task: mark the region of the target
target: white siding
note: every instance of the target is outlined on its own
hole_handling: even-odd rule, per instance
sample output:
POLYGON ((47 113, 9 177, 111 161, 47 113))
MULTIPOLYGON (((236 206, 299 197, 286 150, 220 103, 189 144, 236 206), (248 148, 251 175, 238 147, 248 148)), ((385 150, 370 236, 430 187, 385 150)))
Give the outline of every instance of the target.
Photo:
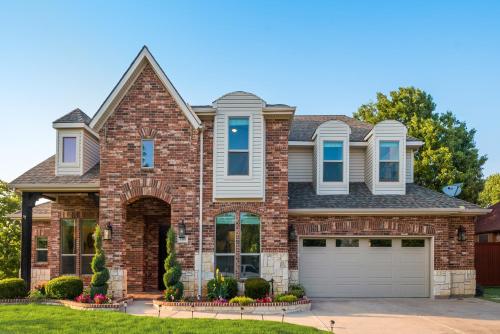
POLYGON ((86 131, 84 131, 83 136, 83 174, 84 174, 98 163, 100 158, 99 149, 99 143, 97 139, 92 135, 86 131))
POLYGON ((365 182, 365 159, 366 149, 362 148, 351 148, 349 156, 350 157, 349 164, 349 182, 365 182))
POLYGON ((411 149, 407 149, 406 154, 406 183, 413 183, 414 181, 414 151, 411 149))
POLYGON ((255 95, 243 92, 235 92, 226 95, 217 100, 214 104, 216 111, 214 130, 214 199, 264 199, 265 179, 265 125, 262 113, 264 102, 255 95), (250 124, 249 161, 250 167, 248 176, 227 176, 227 144, 228 116, 246 116, 250 117, 250 124))
POLYGON ((317 182, 318 176, 318 162, 317 164, 318 158, 318 150, 317 145, 315 145, 313 151, 313 186, 316 192, 318 191, 317 185, 318 186, 317 182))
POLYGON ((289 182, 312 182, 313 178, 313 151, 312 147, 303 148, 293 147, 289 149, 289 170, 288 172, 289 182))
POLYGON ((83 129, 57 129, 56 157, 55 170, 56 175, 82 175, 82 147, 83 129), (76 163, 62 163, 63 139, 65 137, 76 137, 76 163))
POLYGON ((368 140, 368 144, 366 152, 365 161, 365 182, 368 188, 373 192, 373 182, 374 150, 374 144, 375 140, 374 140, 373 136, 368 140))

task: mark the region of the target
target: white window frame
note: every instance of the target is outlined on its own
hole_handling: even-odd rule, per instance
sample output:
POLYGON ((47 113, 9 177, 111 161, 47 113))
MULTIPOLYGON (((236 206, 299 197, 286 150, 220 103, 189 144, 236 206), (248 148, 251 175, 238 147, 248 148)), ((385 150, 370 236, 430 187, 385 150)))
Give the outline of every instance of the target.
POLYGON ((61 167, 80 167, 81 163, 81 144, 82 140, 81 139, 82 135, 81 131, 70 131, 58 130, 58 162, 61 167), (63 162, 64 150, 64 138, 75 138, 75 162, 63 162))
POLYGON ((240 180, 246 180, 252 178, 252 169, 253 135, 253 119, 252 114, 226 113, 225 117, 224 142, 225 151, 224 158, 224 173, 225 177, 229 178, 235 181, 240 180), (247 118, 249 122, 248 131, 248 150, 229 150, 229 138, 228 134, 229 130, 229 118, 247 118), (229 175, 229 152, 248 152, 248 175, 229 175))
POLYGON ((141 169, 149 170, 155 168, 155 142, 153 138, 141 138, 141 143, 140 141, 141 149, 140 161, 141 169), (151 141, 152 143, 153 154, 152 157, 152 166, 149 167, 143 166, 143 142, 146 141, 151 141))
POLYGON ((344 183, 345 173, 345 163, 344 140, 336 140, 324 139, 323 141, 322 139, 321 151, 322 159, 321 166, 322 170, 321 177, 322 183, 327 184, 340 184, 344 183), (325 172, 324 163, 327 162, 341 162, 342 164, 342 180, 338 181, 326 181, 324 180, 325 172), (325 153, 324 155, 325 147, 325 143, 339 143, 343 146, 341 147, 342 155, 342 160, 329 160, 325 159, 325 153))
POLYGON ((48 261, 48 237, 46 236, 36 236, 35 239, 35 262, 38 263, 47 263, 48 261), (47 260, 45 261, 40 261, 38 258, 38 251, 46 251, 47 253, 47 260), (40 239, 42 238, 47 240, 47 248, 39 248, 38 245, 38 239, 40 239))
MULTIPOLYGON (((378 159, 378 169, 377 178, 379 183, 386 184, 398 184, 402 181, 401 178, 402 178, 401 173, 402 172, 401 165, 401 142, 402 141, 393 139, 394 140, 388 139, 382 139, 378 140, 378 153, 377 151, 378 159), (398 143, 398 160, 384 160, 380 159, 380 157, 381 147, 382 143, 386 143, 388 142, 394 142, 398 143), (380 179, 381 168, 381 164, 384 163, 393 163, 395 162, 399 163, 398 164, 398 180, 394 180, 386 181, 380 179)), ((405 179, 406 175, 404 175, 405 179)), ((406 180, 403 181, 406 182, 406 180)))

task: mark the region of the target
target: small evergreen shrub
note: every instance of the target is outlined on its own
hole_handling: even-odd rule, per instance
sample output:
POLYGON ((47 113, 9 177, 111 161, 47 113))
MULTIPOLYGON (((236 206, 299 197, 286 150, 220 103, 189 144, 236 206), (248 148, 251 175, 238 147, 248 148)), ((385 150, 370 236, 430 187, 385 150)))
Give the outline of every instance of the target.
POLYGON ((83 282, 81 278, 73 276, 60 276, 49 281, 46 286, 46 291, 47 297, 57 299, 70 299, 72 300, 78 296, 83 292, 83 282))
POLYGON ((175 242, 175 233, 172 228, 170 228, 167 235, 167 251, 168 255, 164 262, 165 272, 163 279, 166 288, 165 293, 165 297, 167 301, 178 301, 182 298, 184 290, 183 284, 180 280, 182 274, 182 270, 180 264, 176 261, 175 242))
POLYGON ((28 292, 24 280, 20 278, 7 278, 0 281, 0 299, 22 298, 26 297, 28 292))
POLYGON ((258 299, 266 297, 269 293, 270 286, 269 282, 262 278, 250 278, 245 281, 245 296, 255 299, 258 299))
POLYGON ((231 299, 237 295, 238 287, 237 280, 231 277, 223 277, 219 270, 220 269, 216 269, 216 273, 214 278, 210 280, 207 284, 207 296, 209 300, 222 299, 231 299))
POLYGON ((39 290, 35 289, 30 291, 28 296, 29 300, 33 302, 37 302, 46 298, 46 296, 39 290))
POLYGON ((227 299, 231 299, 237 296, 238 290, 238 283, 236 279, 232 277, 226 277, 224 282, 226 286, 227 292, 227 299))
POLYGON ((275 296, 274 301, 277 302, 286 302, 288 303, 295 302, 299 299, 294 295, 290 294, 279 294, 275 296))
POLYGON ((303 286, 299 284, 290 284, 288 294, 296 296, 299 299, 303 298, 305 295, 305 290, 303 286))
POLYGON ((233 298, 228 302, 231 304, 238 304, 242 306, 245 306, 250 304, 254 302, 254 299, 244 296, 238 296, 233 298))
POLYGON ((99 294, 106 295, 107 293, 108 287, 107 283, 110 277, 109 271, 105 265, 105 254, 102 248, 102 241, 101 230, 98 224, 93 235, 94 239, 95 254, 91 263, 91 267, 93 274, 90 285, 90 297, 94 298, 95 295, 99 294))

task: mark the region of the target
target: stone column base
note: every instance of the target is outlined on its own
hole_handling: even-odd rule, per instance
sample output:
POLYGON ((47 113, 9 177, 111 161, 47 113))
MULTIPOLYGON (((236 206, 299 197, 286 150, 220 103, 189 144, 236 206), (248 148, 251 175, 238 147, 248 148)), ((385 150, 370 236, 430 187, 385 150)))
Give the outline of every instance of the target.
POLYGON ((274 281, 273 285, 274 293, 282 293, 288 290, 289 281, 288 260, 288 253, 261 253, 261 277, 267 280, 273 279, 274 281))
POLYGON ((299 274, 298 270, 289 270, 289 284, 299 284, 299 274))
POLYGON ((194 296, 197 296, 198 292, 199 272, 200 261, 201 263, 202 271, 202 296, 206 296, 207 292, 207 285, 208 281, 214 278, 215 271, 214 266, 215 260, 215 256, 213 252, 203 252, 201 262, 200 258, 198 251, 195 255, 195 269, 194 274, 195 278, 194 282, 195 288, 195 292, 194 296))
POLYGON ((183 283, 184 287, 184 296, 189 297, 194 297, 197 295, 195 283, 195 271, 191 270, 184 270, 182 271, 181 282, 183 283))
POLYGON ((437 298, 444 298, 452 296, 474 296, 476 287, 476 270, 434 270, 433 279, 433 295, 437 298))
POLYGON ((120 268, 112 268, 108 270, 110 271, 110 276, 108 292, 114 298, 121 298, 126 296, 127 292, 127 270, 120 268))

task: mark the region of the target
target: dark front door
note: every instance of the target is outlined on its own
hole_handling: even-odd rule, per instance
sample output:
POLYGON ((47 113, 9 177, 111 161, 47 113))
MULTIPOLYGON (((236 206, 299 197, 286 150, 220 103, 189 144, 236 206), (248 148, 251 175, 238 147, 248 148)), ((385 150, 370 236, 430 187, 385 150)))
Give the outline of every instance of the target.
POLYGON ((158 259, 158 286, 159 290, 164 291, 165 287, 163 280, 163 275, 165 274, 165 270, 164 263, 167 256, 167 250, 166 243, 167 233, 169 229, 169 225, 160 225, 159 228, 159 245, 158 252, 159 250, 158 259))

